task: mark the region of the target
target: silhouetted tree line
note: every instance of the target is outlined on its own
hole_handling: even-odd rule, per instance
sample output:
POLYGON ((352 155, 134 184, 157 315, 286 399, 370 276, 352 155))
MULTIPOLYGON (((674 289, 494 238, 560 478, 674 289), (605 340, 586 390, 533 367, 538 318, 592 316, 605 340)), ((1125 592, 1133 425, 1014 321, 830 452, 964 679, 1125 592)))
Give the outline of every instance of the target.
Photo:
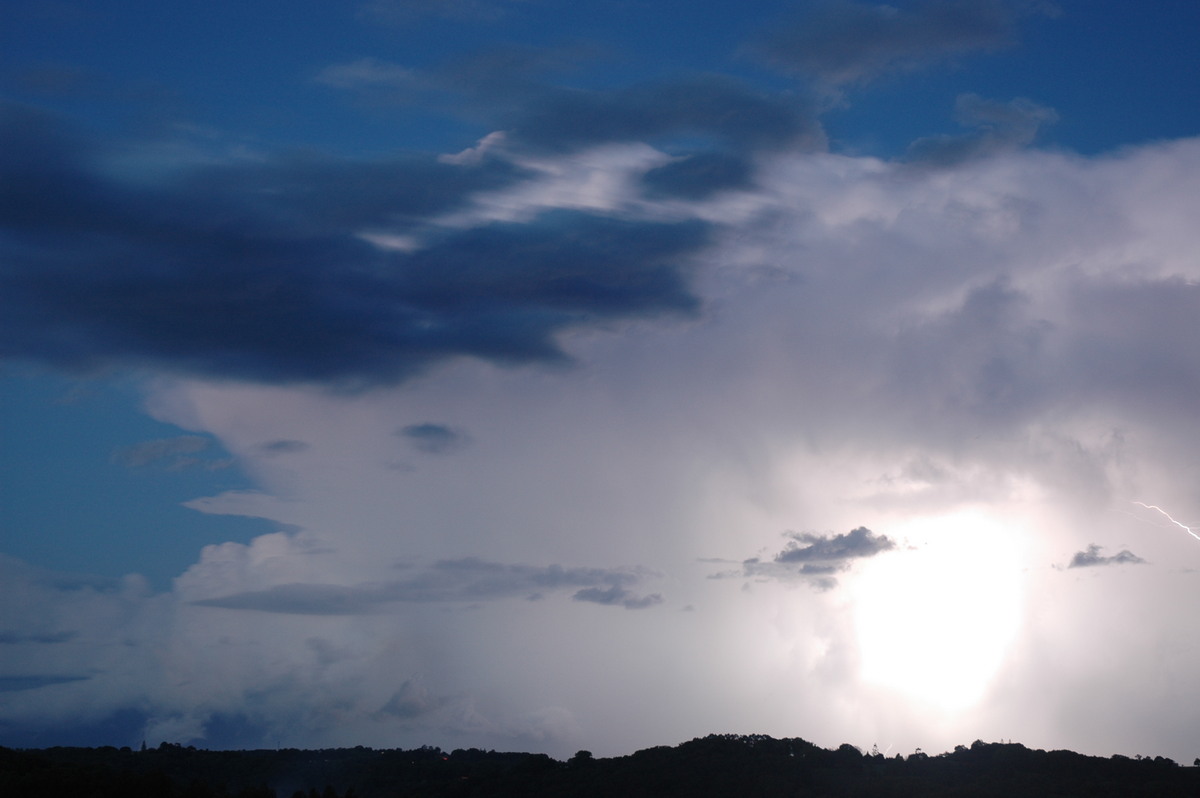
POLYGON ((761 735, 713 735, 671 747, 654 747, 623 757, 597 758, 582 750, 563 763, 544 755, 460 749, 447 753, 429 746, 413 750, 375 750, 368 748, 308 750, 209 751, 169 744, 141 752, 125 748, 57 748, 29 750, 0 749, 0 795, 4 798, 387 798, 448 797, 529 798, 581 796, 736 796, 744 798, 863 796, 1086 796, 1093 798, 1124 796, 1200 796, 1200 766, 1182 767, 1166 758, 1092 757, 1068 751, 1031 750, 1020 744, 976 742, 936 756, 866 754, 847 744, 830 751, 798 738, 776 739, 761 735))

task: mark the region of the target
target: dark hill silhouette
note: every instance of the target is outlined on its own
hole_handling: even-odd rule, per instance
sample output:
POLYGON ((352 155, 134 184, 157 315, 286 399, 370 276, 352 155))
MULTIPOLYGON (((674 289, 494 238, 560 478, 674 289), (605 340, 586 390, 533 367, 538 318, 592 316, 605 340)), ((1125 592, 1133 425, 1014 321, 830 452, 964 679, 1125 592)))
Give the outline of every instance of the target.
POLYGON ((448 753, 431 746, 413 750, 375 750, 368 748, 308 750, 209 751, 169 744, 145 751, 110 748, 55 748, 31 750, 0 749, 0 794, 6 798, 368 798, 520 796, 527 798, 581 796, 737 796, 741 798, 773 798, 785 796, 1084 796, 1099 798, 1110 796, 1200 796, 1200 767, 1182 767, 1166 758, 1092 757, 1068 751, 1033 750, 1019 744, 976 742, 933 757, 919 752, 907 757, 864 754, 849 744, 830 751, 798 738, 776 739, 761 735, 713 735, 670 747, 653 747, 622 757, 596 758, 584 750, 562 763, 545 755, 460 749, 448 753))

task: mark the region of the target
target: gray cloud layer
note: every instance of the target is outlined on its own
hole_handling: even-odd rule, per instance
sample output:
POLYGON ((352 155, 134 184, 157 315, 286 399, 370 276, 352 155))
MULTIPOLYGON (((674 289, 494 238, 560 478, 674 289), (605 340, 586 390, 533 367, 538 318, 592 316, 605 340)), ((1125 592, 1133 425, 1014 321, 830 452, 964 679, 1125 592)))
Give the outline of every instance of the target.
POLYGON ((266 589, 192 601, 195 605, 232 609, 305 615, 354 615, 377 611, 382 605, 409 602, 477 602, 516 598, 535 600, 550 592, 574 590, 572 598, 577 601, 642 609, 662 602, 659 594, 639 595, 629 589, 643 579, 641 571, 625 569, 567 568, 557 565, 541 567, 517 564, 504 564, 473 558, 437 561, 431 568, 406 578, 382 583, 352 586, 320 584, 281 584, 266 589))

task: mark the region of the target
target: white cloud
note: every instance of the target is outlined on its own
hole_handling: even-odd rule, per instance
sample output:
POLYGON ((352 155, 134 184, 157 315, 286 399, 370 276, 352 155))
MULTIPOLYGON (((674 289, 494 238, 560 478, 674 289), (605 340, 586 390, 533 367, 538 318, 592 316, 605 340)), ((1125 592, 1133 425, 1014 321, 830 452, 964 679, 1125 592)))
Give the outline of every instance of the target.
MULTIPOLYGON (((1184 758, 1180 740, 1195 739, 1195 653, 1182 643, 1198 632, 1190 607, 1200 546, 1127 513, 1134 498, 1196 514, 1194 402, 1200 366, 1193 346, 1200 302, 1197 230, 1190 215, 1200 178, 1200 140, 1154 145, 1094 159, 1044 152, 1009 152, 937 169, 825 154, 778 155, 759 163, 759 188, 700 202, 654 203, 637 195, 635 176, 662 160, 646 147, 546 159, 532 182, 481 199, 457 224, 523 219, 554 206, 628 215, 688 213, 720 222, 717 241, 696 266, 701 317, 564 335, 577 366, 504 368, 461 359, 400 387, 355 394, 181 380, 156 384, 148 402, 155 417, 215 436, 253 475, 261 490, 196 500, 195 509, 269 517, 299 529, 206 548, 168 596, 111 592, 86 608, 70 591, 38 587, 37 612, 93 615, 110 606, 114 637, 132 644, 106 653, 88 680, 38 688, 64 709, 117 682, 116 696, 150 695, 154 728, 193 735, 208 716, 237 713, 293 744, 438 744, 616 753, 718 730, 809 736, 822 744, 887 742, 934 751, 982 735, 1105 753, 1146 748, 1184 758), (720 564, 777 555, 785 529, 819 540, 863 526, 888 537, 915 518, 940 519, 968 506, 1012 537, 1024 574, 1014 588, 1022 607, 1016 638, 968 708, 931 710, 914 697, 864 684, 848 589, 815 592, 770 580, 709 578, 720 564), (663 603, 633 613, 556 593, 460 601, 386 603, 372 614, 332 617, 258 612, 186 603, 298 586, 387 586, 464 557, 542 572, 556 565, 638 575, 637 596, 662 595, 663 603), (471 446, 418 458, 397 430, 431 422, 470 435, 471 446), (1051 567, 1089 545, 1135 550, 1150 566, 1064 571, 1051 567), (269 441, 304 441, 284 458, 263 447, 269 441), (613 707, 637 707, 637 724, 613 707)), ((918 530, 886 555, 900 568, 918 530)), ((76 631, 76 625, 46 622, 29 628, 76 631)), ((837 575, 852 588, 855 569, 837 575)))

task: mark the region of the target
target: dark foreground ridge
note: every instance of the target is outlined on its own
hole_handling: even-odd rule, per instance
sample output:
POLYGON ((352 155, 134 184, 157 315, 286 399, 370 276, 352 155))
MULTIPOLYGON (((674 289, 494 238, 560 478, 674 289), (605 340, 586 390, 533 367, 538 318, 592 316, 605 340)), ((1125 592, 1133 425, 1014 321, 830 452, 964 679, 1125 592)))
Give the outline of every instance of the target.
POLYGON ((976 742, 933 757, 919 752, 906 757, 863 753, 848 744, 831 751, 797 738, 775 739, 760 735, 714 735, 672 747, 655 747, 620 757, 597 759, 584 750, 562 763, 543 754, 507 753, 474 749, 446 752, 430 746, 408 751, 368 749, 209 751, 165 743, 155 749, 136 751, 126 748, 54 748, 35 750, 0 749, 0 796, 7 798, 398 798, 409 796, 622 796, 737 796, 741 798, 788 796, 1110 796, 1200 796, 1200 766, 1182 767, 1166 758, 1092 757, 1068 751, 1031 750, 1020 744, 976 742))

